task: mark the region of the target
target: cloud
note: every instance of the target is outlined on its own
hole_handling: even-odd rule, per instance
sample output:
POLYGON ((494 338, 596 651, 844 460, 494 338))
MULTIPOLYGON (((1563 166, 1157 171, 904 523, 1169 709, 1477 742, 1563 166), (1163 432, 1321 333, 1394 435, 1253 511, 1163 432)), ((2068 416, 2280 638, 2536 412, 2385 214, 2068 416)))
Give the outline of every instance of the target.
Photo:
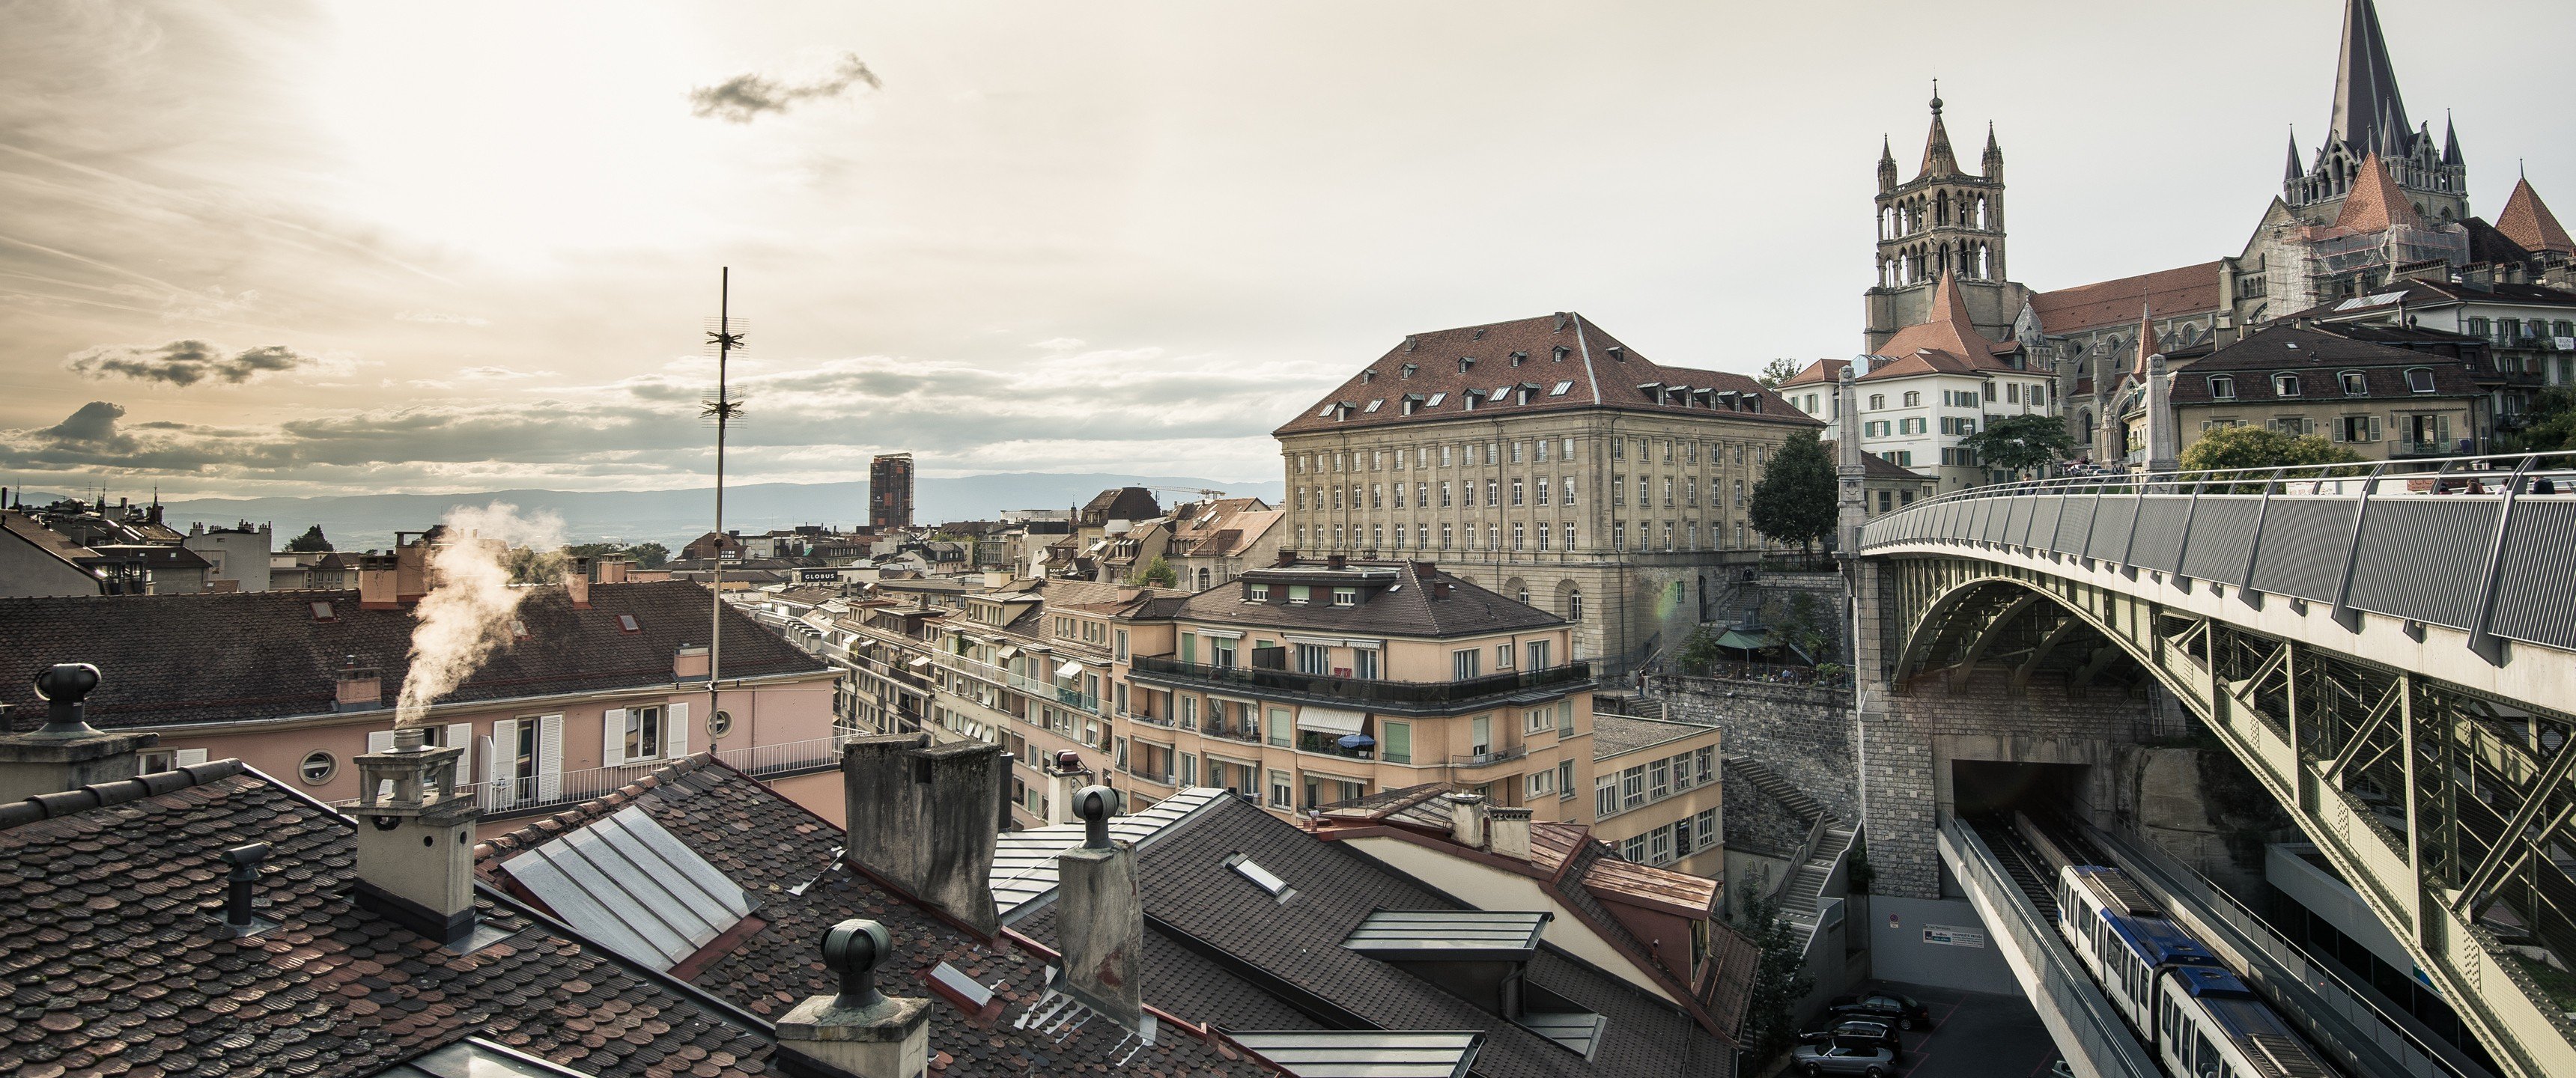
POLYGON ((76 352, 69 357, 65 367, 88 378, 101 379, 116 376, 186 387, 208 379, 234 384, 245 383, 261 375, 323 366, 324 360, 281 345, 260 346, 233 352, 224 346, 194 339, 181 339, 157 346, 103 345, 76 352))
POLYGON ((881 88, 881 81, 855 53, 844 53, 831 74, 819 80, 800 84, 782 82, 756 74, 742 74, 714 86, 691 89, 692 115, 702 118, 714 118, 737 124, 747 124, 763 113, 783 113, 799 102, 836 97, 863 83, 871 89, 881 88))
POLYGON ((411 310, 397 313, 393 317, 398 321, 431 324, 448 324, 478 327, 488 325, 488 320, 478 316, 423 310, 411 310))
POLYGON ((61 441, 105 446, 128 442, 117 432, 117 424, 128 412, 123 406, 107 401, 93 401, 83 406, 59 424, 39 433, 61 441))
POLYGON ((455 373, 458 378, 471 381, 509 381, 558 376, 556 372, 548 370, 521 371, 499 366, 475 366, 461 369, 455 373))
POLYGON ((1068 337, 1056 337, 1045 340, 1033 342, 1028 346, 1035 349, 1054 351, 1066 351, 1083 348, 1086 343, 1081 339, 1068 337))

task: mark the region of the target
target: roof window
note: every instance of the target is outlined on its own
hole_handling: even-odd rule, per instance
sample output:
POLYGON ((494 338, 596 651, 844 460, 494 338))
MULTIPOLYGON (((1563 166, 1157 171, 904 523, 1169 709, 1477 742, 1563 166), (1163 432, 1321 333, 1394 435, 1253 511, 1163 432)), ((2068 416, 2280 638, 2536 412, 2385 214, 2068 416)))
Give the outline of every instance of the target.
POLYGON ((2234 379, 2229 376, 2210 376, 2207 380, 2209 394, 2213 399, 2232 400, 2236 397, 2234 379))
POLYGON ((331 623, 337 620, 335 611, 332 603, 328 601, 314 601, 309 603, 310 612, 314 621, 318 623, 331 623))
POLYGON ((1425 404, 1426 407, 1437 407, 1444 401, 1447 395, 1445 392, 1438 392, 1431 395, 1425 404))
POLYGON ((1573 384, 1572 380, 1563 380, 1556 383, 1550 390, 1548 396, 1561 396, 1567 394, 1573 384))
POLYGON ((618 614, 618 621, 621 632, 629 634, 640 633, 640 624, 633 614, 618 614))
POLYGON ((1283 904, 1287 903, 1296 893, 1285 881, 1244 855, 1239 853, 1229 855, 1223 863, 1240 876, 1254 884, 1283 904))
POLYGON ((1383 398, 1373 399, 1364 407, 1363 412, 1372 414, 1380 410, 1383 403, 1383 398))
POLYGON ((2343 371, 2338 376, 2343 394, 2352 397, 2365 397, 2369 395, 2367 378, 2363 371, 2343 371))
POLYGON ((1361 378, 1362 383, 1365 384, 1372 382, 1377 373, 1374 367, 1363 371, 1361 378))
POLYGON ((2431 368, 2419 367, 2406 369, 2405 376, 2409 390, 2414 393, 2427 394, 2435 392, 2434 373, 2431 368))
POLYGON ((2277 397, 2293 398, 2301 396, 2301 381, 2298 375, 2284 373, 2274 375, 2274 391, 2277 397))
POLYGON ((1561 345, 1557 345, 1553 347, 1552 362, 1563 362, 1570 353, 1571 349, 1567 346, 1561 345))

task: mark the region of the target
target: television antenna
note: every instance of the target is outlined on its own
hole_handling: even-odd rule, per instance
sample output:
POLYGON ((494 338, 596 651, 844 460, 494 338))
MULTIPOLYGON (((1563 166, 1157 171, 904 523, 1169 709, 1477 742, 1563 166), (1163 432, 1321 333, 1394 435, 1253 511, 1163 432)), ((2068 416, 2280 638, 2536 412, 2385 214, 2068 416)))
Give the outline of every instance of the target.
POLYGON ((701 420, 711 420, 715 426, 714 555, 710 578, 712 586, 709 649, 709 711, 706 721, 712 730, 721 712, 719 695, 723 598, 722 575, 725 540, 723 505, 726 438, 730 425, 743 414, 741 401, 729 394, 729 355, 745 346, 748 325, 738 325, 729 314, 729 267, 721 267, 719 315, 709 321, 705 344, 718 361, 718 378, 712 398, 701 400, 701 420))

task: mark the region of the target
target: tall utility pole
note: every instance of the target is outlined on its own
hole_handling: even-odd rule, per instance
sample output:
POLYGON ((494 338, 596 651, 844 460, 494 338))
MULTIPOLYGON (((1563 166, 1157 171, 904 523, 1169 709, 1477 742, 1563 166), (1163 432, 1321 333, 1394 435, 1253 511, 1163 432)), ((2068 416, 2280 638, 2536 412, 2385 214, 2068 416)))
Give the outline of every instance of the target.
MULTIPOLYGON (((706 335, 717 353, 719 378, 714 399, 703 403, 702 416, 714 419, 716 430, 716 452, 714 502, 715 557, 710 579, 712 584, 708 713, 705 720, 713 730, 720 707, 719 691, 721 654, 722 594, 722 547, 725 539, 723 510, 725 443, 730 421, 740 413, 739 403, 730 398, 727 377, 730 351, 742 346, 742 335, 732 331, 729 316, 729 266, 720 269, 720 304, 716 327, 706 335)), ((712 734, 708 741, 711 752, 715 746, 712 734)))

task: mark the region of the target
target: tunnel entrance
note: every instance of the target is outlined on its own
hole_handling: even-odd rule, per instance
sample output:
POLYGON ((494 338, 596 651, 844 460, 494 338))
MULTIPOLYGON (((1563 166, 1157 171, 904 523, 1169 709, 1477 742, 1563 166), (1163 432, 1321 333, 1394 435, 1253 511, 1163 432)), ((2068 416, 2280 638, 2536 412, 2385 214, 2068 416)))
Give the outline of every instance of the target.
POLYGON ((2083 798, 2092 765, 1962 760, 1951 762, 1951 805, 1954 815, 1965 818, 2022 810, 2051 814, 2070 812, 2085 816, 2083 798))

